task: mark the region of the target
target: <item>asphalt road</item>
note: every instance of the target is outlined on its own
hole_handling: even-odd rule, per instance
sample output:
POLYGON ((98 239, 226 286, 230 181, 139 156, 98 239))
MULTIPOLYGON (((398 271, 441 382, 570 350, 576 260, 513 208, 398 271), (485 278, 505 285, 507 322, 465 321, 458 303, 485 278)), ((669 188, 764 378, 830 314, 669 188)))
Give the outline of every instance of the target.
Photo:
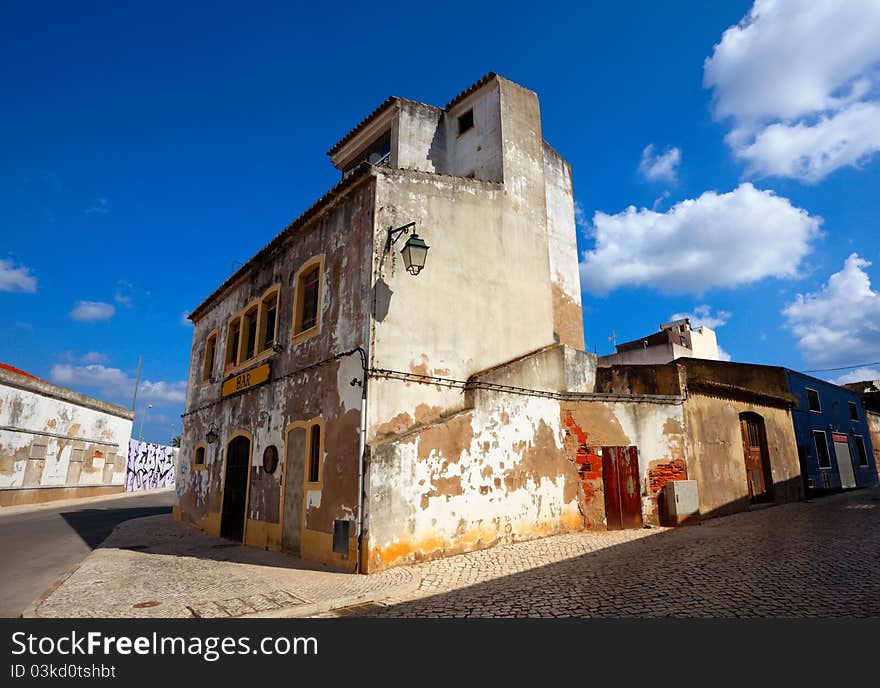
POLYGON ((66 572, 100 544, 117 524, 129 519, 170 512, 176 497, 173 490, 161 493, 106 499, 54 507, 43 507, 6 513, 0 512, 0 617, 19 617, 26 607, 50 587, 66 572))

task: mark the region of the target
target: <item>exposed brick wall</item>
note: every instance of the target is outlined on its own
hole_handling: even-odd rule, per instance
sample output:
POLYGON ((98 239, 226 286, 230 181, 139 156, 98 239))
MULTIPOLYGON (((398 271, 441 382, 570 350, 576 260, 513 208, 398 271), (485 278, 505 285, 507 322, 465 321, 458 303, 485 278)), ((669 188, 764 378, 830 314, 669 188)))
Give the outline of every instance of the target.
POLYGON ((649 493, 655 496, 668 481, 687 480, 687 471, 684 461, 678 459, 666 462, 657 461, 653 462, 649 465, 647 476, 649 493))
POLYGON ((579 427, 572 417, 571 413, 567 412, 564 422, 567 436, 573 439, 576 444, 575 459, 582 490, 582 500, 579 507, 584 519, 584 529, 598 529, 602 530, 606 528, 603 475, 602 470, 602 457, 597 454, 598 449, 588 445, 588 434, 579 427))
POLYGON ((687 479, 686 465, 682 459, 667 461, 654 461, 649 464, 647 475, 647 481, 648 495, 645 501, 645 520, 649 523, 655 525, 674 525, 664 522, 661 513, 663 509, 662 501, 663 497, 662 488, 667 482, 687 479))

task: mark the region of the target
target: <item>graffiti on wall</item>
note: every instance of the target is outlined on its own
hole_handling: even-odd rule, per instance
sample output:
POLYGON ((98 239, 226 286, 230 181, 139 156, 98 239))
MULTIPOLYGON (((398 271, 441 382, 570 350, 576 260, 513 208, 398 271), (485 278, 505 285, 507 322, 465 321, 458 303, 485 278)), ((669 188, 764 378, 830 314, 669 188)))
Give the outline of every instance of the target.
POLYGON ((172 447, 133 440, 130 440, 126 487, 126 491, 138 491, 175 486, 175 469, 174 452, 172 447))

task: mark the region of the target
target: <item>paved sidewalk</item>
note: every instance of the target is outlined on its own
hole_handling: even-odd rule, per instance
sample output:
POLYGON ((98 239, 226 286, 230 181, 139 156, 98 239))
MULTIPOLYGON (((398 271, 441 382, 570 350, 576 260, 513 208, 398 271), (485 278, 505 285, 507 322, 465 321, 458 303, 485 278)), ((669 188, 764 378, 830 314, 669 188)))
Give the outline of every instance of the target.
POLYGON ((238 546, 159 516, 125 522, 66 580, 34 609, 38 616, 246 616, 515 617, 597 616, 602 617, 880 617, 880 582, 875 569, 880 557, 880 490, 858 491, 705 521, 701 526, 562 535, 496 547, 367 576, 332 573, 286 556, 238 546))
POLYGON ((280 554, 242 546, 203 533, 192 527, 175 522, 167 514, 128 521, 122 524, 65 579, 26 610, 25 616, 78 618, 111 617, 163 617, 309 616, 331 609, 407 593, 417 587, 419 580, 410 568, 397 568, 374 577, 330 572, 317 565, 280 554))

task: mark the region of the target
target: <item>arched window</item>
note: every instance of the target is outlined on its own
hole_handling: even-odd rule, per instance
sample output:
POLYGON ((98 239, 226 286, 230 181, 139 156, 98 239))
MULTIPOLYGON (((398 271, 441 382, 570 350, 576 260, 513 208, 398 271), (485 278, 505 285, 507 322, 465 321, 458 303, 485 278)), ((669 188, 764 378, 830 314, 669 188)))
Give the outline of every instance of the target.
POLYGON ((317 334, 320 328, 320 317, 322 298, 321 290, 323 258, 319 257, 305 264, 297 274, 295 282, 295 299, 293 327, 294 342, 301 341, 317 334))
POLYGON ((206 448, 201 445, 196 447, 193 459, 193 468, 197 469, 205 467, 206 463, 206 448))
POLYGON ((256 304, 246 311, 242 318, 242 348, 239 360, 242 362, 252 359, 256 353, 258 309, 256 304))
POLYGON ((275 290, 262 299, 260 307, 260 327, 259 348, 260 352, 265 351, 273 347, 276 341, 279 292, 275 290))

